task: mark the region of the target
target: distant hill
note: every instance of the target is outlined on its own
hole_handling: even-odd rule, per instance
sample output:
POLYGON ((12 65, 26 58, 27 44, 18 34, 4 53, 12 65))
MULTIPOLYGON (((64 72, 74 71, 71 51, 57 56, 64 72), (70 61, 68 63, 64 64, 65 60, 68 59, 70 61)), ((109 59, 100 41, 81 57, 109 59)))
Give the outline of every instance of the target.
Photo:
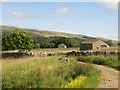
MULTIPOLYGON (((43 30, 32 29, 26 28, 21 28, 13 26, 9 26, 1 25, 2 28, 1 27, 0 29, 2 29, 2 34, 3 37, 9 34, 17 29, 17 28, 21 31, 23 31, 29 34, 33 37, 35 38, 33 39, 36 39, 42 37, 46 38, 53 37, 51 38, 58 37, 73 38, 74 38, 79 41, 80 41, 86 38, 99 39, 104 40, 102 41, 106 41, 110 39, 102 38, 92 37, 79 34, 75 34, 60 32, 51 31, 43 30)), ((112 40, 115 45, 117 44, 117 41, 113 40, 112 40)))
POLYGON ((47 37, 53 37, 57 36, 58 37, 62 37, 75 38, 83 38, 84 35, 77 34, 73 34, 60 32, 51 31, 43 30, 30 29, 26 28, 20 28, 12 26, 2 26, 2 34, 6 34, 4 35, 8 34, 18 28, 20 30, 28 33, 32 35, 33 36, 47 37))

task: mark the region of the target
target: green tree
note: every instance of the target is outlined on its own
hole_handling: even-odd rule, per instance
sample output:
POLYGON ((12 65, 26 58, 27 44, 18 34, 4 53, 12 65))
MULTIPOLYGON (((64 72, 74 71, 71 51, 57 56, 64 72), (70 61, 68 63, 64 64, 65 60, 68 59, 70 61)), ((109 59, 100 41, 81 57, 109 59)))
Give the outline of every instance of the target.
POLYGON ((40 44, 41 48, 50 48, 50 43, 51 42, 45 41, 40 44))
POLYGON ((40 48, 40 44, 39 43, 35 43, 34 46, 35 50, 36 49, 40 48))
POLYGON ((114 46, 114 42, 113 44, 112 40, 107 40, 106 43, 110 46, 114 46))
POLYGON ((55 39, 51 42, 54 43, 56 48, 57 48, 59 44, 63 43, 64 44, 69 48, 70 47, 75 47, 76 42, 74 41, 76 40, 69 38, 62 37, 55 39))
POLYGON ((8 35, 2 39, 2 46, 3 50, 17 50, 22 51, 20 50, 29 51, 33 48, 33 40, 31 36, 24 32, 22 32, 17 29, 16 30, 9 35, 8 35))

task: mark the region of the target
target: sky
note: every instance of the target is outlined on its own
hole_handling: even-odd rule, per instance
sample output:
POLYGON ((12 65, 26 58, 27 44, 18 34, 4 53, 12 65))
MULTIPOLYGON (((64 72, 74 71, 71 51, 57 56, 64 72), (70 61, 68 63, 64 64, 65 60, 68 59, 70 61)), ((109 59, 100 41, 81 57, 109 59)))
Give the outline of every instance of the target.
POLYGON ((26 28, 30 28, 43 30, 47 30, 61 32, 75 33, 80 34, 97 37, 101 37, 113 39, 117 39, 118 37, 118 12, 116 4, 108 2, 7 2, 2 4, 2 12, 0 12, 0 18, 2 18, 2 22, 0 22, 0 24, 4 25, 15 26, 26 28))

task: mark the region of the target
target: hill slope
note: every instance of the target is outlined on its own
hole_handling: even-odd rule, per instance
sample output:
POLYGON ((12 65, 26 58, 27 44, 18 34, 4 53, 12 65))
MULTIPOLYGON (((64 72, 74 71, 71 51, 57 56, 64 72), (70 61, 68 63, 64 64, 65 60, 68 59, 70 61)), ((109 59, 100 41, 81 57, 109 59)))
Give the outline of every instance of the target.
POLYGON ((10 26, 2 26, 2 34, 8 34, 18 28, 20 30, 28 33, 32 35, 32 36, 36 36, 47 37, 53 37, 57 36, 58 37, 62 37, 75 38, 81 38, 84 36, 79 34, 74 34, 59 32, 52 31, 42 30, 31 29, 25 28, 21 28, 10 26))
MULTIPOLYGON (((11 32, 16 30, 17 28, 21 31, 23 31, 30 34, 34 39, 35 41, 36 39, 36 41, 42 37, 43 39, 43 37, 46 38, 51 38, 60 37, 71 38, 75 38, 73 39, 80 41, 84 39, 82 38, 89 38, 90 40, 90 38, 94 39, 92 38, 97 39, 103 39, 101 40, 105 41, 109 40, 105 38, 101 38, 91 37, 79 34, 75 34, 60 32, 50 31, 44 30, 30 29, 26 28, 22 28, 11 26, 9 26, 1 25, 2 28, 1 27, 0 29, 2 29, 2 34, 3 37, 11 33, 11 32)), ((117 41, 113 40, 112 40, 115 45, 117 44, 117 41)))

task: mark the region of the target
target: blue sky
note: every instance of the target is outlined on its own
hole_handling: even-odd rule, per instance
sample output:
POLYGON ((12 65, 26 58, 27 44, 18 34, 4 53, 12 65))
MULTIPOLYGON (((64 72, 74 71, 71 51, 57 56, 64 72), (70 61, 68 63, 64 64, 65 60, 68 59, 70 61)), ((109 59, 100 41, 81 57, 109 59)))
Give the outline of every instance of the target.
POLYGON ((82 34, 90 36, 103 37, 114 39, 117 39, 118 35, 118 11, 117 9, 112 6, 114 5, 109 4, 93 2, 58 2, 16 2, 12 2, 10 3, 4 3, 2 6, 2 14, 0 11, 0 15, 2 15, 2 23, 1 24, 16 26, 20 27, 31 28, 39 29, 44 30, 48 30, 61 32, 65 32, 82 34))

